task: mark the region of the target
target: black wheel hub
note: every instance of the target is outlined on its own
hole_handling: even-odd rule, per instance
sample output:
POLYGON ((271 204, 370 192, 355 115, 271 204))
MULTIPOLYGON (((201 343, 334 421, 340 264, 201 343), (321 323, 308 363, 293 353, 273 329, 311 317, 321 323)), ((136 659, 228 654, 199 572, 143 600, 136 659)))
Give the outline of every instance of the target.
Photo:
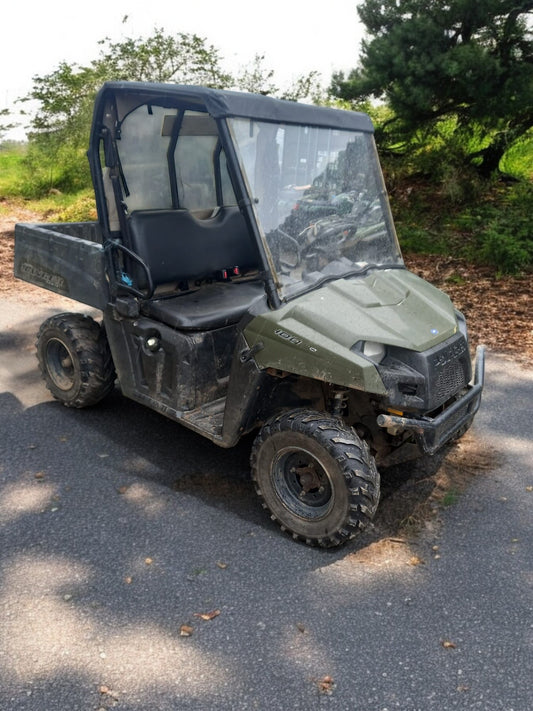
POLYGON ((75 371, 71 354, 64 344, 64 343, 57 339, 53 339, 48 342, 46 349, 46 353, 47 359, 46 364, 50 377, 56 386, 62 390, 67 391, 71 389, 74 383, 74 377, 75 371))
POLYGON ((324 517, 330 510, 333 502, 331 482, 325 470, 317 459, 307 451, 290 449, 278 453, 272 472, 273 484, 278 496, 284 505, 293 513, 306 519, 318 519, 324 517))

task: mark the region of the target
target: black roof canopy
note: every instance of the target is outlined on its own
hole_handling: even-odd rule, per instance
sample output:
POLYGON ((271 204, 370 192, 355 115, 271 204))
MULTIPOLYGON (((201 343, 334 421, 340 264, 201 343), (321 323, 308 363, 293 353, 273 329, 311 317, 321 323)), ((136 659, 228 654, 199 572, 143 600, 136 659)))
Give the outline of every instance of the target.
POLYGON ((102 113, 110 98, 114 96, 119 122, 134 108, 143 103, 200 110, 205 110, 216 119, 234 117, 252 118, 256 120, 280 123, 289 123, 356 131, 373 132, 373 128, 370 118, 364 113, 329 108, 278 99, 266 96, 235 91, 219 90, 204 87, 173 84, 134 82, 106 82, 98 93, 95 104, 95 117, 102 117, 102 113))

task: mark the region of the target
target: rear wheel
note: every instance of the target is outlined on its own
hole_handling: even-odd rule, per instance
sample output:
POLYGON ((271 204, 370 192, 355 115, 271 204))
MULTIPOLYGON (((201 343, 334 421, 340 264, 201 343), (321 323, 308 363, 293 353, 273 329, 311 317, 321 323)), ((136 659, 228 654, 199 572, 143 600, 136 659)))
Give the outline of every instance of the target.
POLYGON ((251 456, 252 474, 257 492, 274 520, 287 532, 310 545, 329 547, 339 545, 352 538, 372 520, 379 501, 380 478, 374 461, 365 442, 360 439, 352 429, 327 414, 306 410, 296 410, 281 415, 266 423, 260 431, 254 443, 251 456))
POLYGON ((103 329, 92 318, 78 314, 65 313, 54 316, 44 322, 41 326, 36 343, 39 366, 47 387, 55 399, 60 400, 65 406, 80 408, 92 405, 100 401, 113 389, 115 373, 109 346, 103 329))

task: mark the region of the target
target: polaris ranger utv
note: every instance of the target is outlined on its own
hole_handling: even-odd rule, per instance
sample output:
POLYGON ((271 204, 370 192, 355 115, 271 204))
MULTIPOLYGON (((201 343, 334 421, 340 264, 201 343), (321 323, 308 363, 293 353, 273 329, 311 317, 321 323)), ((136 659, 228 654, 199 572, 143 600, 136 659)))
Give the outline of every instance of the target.
POLYGON ((245 433, 257 432, 251 456, 252 477, 264 507, 285 531, 311 545, 334 546, 349 540, 374 517, 381 487, 377 468, 417 454, 432 454, 467 430, 479 406, 483 384, 484 352, 480 346, 472 369, 465 320, 446 295, 405 269, 396 237, 374 143, 372 121, 364 114, 282 101, 268 97, 185 86, 120 82, 104 84, 96 99, 89 151, 98 215, 98 222, 48 225, 20 224, 16 226, 15 275, 102 311, 101 323, 82 315, 64 313, 48 319, 39 330, 37 349, 40 368, 51 394, 66 406, 83 407, 96 403, 110 392, 117 376, 122 394, 163 414, 226 448, 235 445, 245 433))

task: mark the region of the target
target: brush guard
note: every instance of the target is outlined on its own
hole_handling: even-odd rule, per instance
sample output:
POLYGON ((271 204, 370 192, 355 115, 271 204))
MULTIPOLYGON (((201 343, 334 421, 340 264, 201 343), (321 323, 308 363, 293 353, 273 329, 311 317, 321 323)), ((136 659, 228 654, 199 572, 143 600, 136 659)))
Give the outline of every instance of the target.
POLYGON ((425 454, 433 455, 449 441, 460 436, 469 428, 475 415, 479 409, 484 382, 485 360, 485 346, 477 346, 473 381, 469 384, 467 391, 440 413, 433 418, 425 416, 418 419, 386 414, 380 414, 377 419, 378 426, 398 432, 411 431, 414 435, 418 445, 425 454))

